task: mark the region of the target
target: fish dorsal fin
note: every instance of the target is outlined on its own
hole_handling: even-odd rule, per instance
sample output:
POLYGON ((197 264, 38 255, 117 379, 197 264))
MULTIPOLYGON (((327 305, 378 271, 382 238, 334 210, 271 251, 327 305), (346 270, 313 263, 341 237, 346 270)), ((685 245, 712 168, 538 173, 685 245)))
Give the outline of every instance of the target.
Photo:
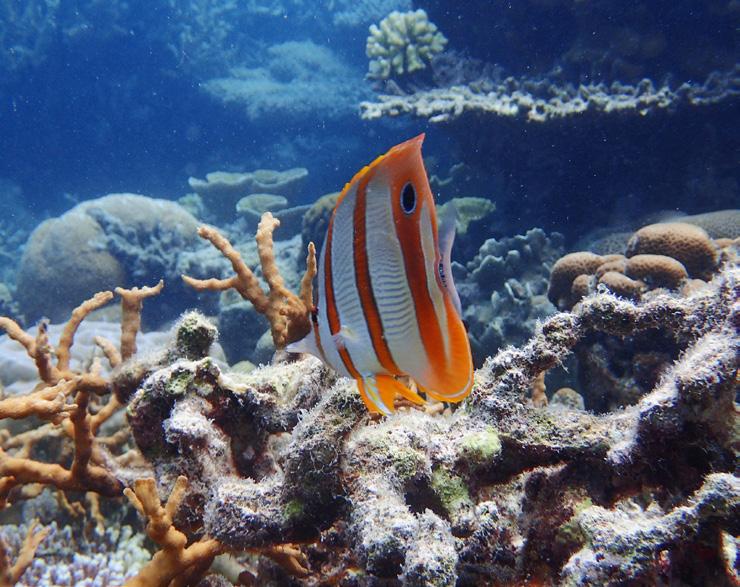
POLYGON ((448 292, 459 317, 462 319, 462 309, 460 299, 454 283, 451 266, 451 252, 455 237, 457 216, 457 209, 453 202, 449 202, 440 207, 439 212, 439 229, 438 234, 440 259, 439 274, 443 285, 448 292))

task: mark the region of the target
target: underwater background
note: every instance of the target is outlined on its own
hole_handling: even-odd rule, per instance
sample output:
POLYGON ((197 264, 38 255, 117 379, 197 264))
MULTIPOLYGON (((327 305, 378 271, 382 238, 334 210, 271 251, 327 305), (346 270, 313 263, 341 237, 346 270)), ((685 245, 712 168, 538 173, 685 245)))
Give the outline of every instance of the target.
POLYGON ((427 0, 0 0, 0 317, 0 523, 0 585, 732 585, 738 582, 737 376, 740 209, 740 4, 735 0, 520 0, 427 0), (438 208, 452 202, 458 214, 452 269, 477 370, 473 393, 461 404, 402 405, 390 418, 370 418, 351 385, 317 360, 283 353, 284 309, 312 310, 285 295, 262 306, 258 294, 196 280, 229 279, 242 268, 226 249, 197 231, 204 224, 216 227, 265 287, 278 270, 290 292, 300 290, 309 241, 320 247, 339 193, 356 172, 393 146, 425 132, 424 161, 438 208), (270 237, 255 235, 266 211, 281 221, 270 237))

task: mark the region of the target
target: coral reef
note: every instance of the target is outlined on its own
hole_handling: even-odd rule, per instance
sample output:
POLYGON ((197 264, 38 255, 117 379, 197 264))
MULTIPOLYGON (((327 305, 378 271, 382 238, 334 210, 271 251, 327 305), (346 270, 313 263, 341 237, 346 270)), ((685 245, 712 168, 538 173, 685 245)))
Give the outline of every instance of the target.
MULTIPOLYGON (((477 371, 471 396, 453 410, 434 403, 424 410, 402 405, 392 417, 372 419, 350 381, 340 378, 314 358, 279 355, 277 362, 246 373, 226 370, 207 354, 218 332, 202 315, 184 315, 166 346, 154 355, 136 356, 142 301, 162 289, 122 290, 121 347, 97 339, 113 370, 104 377, 96 365, 71 371, 71 349, 77 329, 87 315, 113 298, 110 292, 100 294, 76 309, 52 355, 44 323, 35 337, 5 318, 2 327, 33 356, 42 383, 27 395, 0 400, 0 415, 22 418, 33 413, 51 421, 24 433, 4 432, 0 465, 2 497, 10 505, 37 495, 40 483, 61 490, 89 491, 91 510, 100 512, 99 498, 126 496, 147 521, 147 533, 159 549, 146 564, 138 543, 124 531, 121 557, 131 557, 127 585, 193 584, 226 563, 218 554, 237 551, 230 576, 254 583, 311 584, 321 581, 366 585, 387 580, 416 585, 540 582, 578 584, 655 580, 664 577, 717 585, 729 581, 722 535, 735 533, 739 491, 734 469, 733 407, 738 363, 738 270, 725 261, 709 283, 676 294, 660 288, 645 291, 639 300, 625 300, 606 290, 587 295, 569 312, 556 313, 533 327, 533 336, 522 347, 502 349, 477 371), (547 403, 543 375, 600 335, 622 342, 646 334, 672 340, 675 360, 629 408, 599 416, 581 410, 576 393, 562 389, 547 403), (42 440, 67 447, 55 465, 40 459, 33 449, 42 440), (125 403, 128 427, 102 432, 125 403), (686 555, 699 547, 705 553, 702 560, 686 555)), ((278 223, 266 212, 256 235, 262 271, 271 290, 267 294, 230 243, 214 229, 201 228, 200 234, 231 262, 235 276, 203 282, 187 280, 200 289, 235 290, 268 317, 277 347, 294 338, 311 313, 310 282, 316 267, 311 251, 300 297, 287 291, 276 268, 273 233, 278 223)), ((476 296, 475 289, 537 286, 544 300, 545 276, 560 245, 556 236, 537 229, 511 239, 489 240, 469 266, 456 265, 463 295, 476 296)), ((51 561, 42 544, 28 570, 45 577, 51 561)), ((105 559, 105 546, 89 552, 90 565, 109 564, 111 582, 119 567, 105 559)), ((21 549, 17 543, 5 551, 10 559, 21 549)), ((69 561, 59 552, 59 572, 69 561)), ((211 576, 206 584, 228 584, 211 576)))
MULTIPOLYGON (((272 195, 290 199, 298 194, 308 175, 308 170, 304 168, 293 168, 282 171, 262 169, 244 173, 217 171, 206 174, 206 179, 190 177, 188 181, 190 188, 201 198, 205 219, 217 222, 227 222, 233 220, 242 200, 250 196, 253 210, 256 195, 272 195)), ((241 205, 249 209, 246 202, 241 205)))
MULTIPOLYGON (((669 290, 677 298, 705 288, 707 282, 717 271, 720 263, 734 262, 738 253, 730 240, 722 249, 701 227, 682 222, 666 222, 644 226, 630 236, 622 250, 626 255, 617 253, 601 255, 586 251, 567 254, 557 261, 552 269, 548 291, 549 300, 561 309, 572 308, 591 293, 605 289, 624 298, 638 300, 648 292, 669 290)), ((589 410, 604 411, 635 403, 653 387, 672 362, 679 357, 681 349, 672 338, 656 329, 625 338, 616 339, 602 334, 593 336, 576 347, 578 387, 589 410)))
POLYGON ((382 80, 412 74, 417 71, 425 69, 433 57, 444 50, 447 40, 434 24, 429 21, 425 10, 419 9, 415 11, 403 12, 393 11, 376 25, 371 25, 366 44, 366 54, 370 60, 368 77, 382 80))
POLYGON ((500 82, 485 80, 471 85, 418 91, 412 94, 397 96, 381 94, 376 102, 365 101, 360 104, 363 119, 371 120, 387 116, 392 117, 408 114, 427 119, 434 123, 448 122, 469 112, 495 117, 519 118, 531 122, 542 122, 592 113, 645 115, 655 111, 709 105, 732 100, 740 93, 737 88, 740 72, 737 68, 730 72, 714 72, 701 84, 685 83, 675 88, 664 85, 657 87, 653 81, 646 79, 635 85, 614 82, 610 85, 604 84, 559 85, 547 79, 537 80, 521 80, 510 77, 500 82))
POLYGON ((332 5, 332 21, 336 26, 349 27, 367 26, 380 20, 393 11, 403 12, 412 10, 412 4, 411 0, 363 0, 359 1, 351 0, 333 0, 335 1, 328 3, 332 5))
POLYGON ((188 276, 182 276, 185 282, 198 291, 218 291, 235 290, 246 300, 251 302, 257 312, 264 315, 269 321, 273 340, 276 348, 281 349, 290 343, 302 339, 311 329, 310 316, 313 309, 313 290, 312 281, 317 272, 315 248, 312 242, 308 246, 307 269, 301 281, 299 296, 288 290, 275 261, 273 239, 273 233, 280 223, 267 211, 262 217, 255 238, 258 248, 262 275, 270 290, 266 295, 256 276, 243 261, 239 253, 224 236, 215 229, 207 227, 200 227, 197 234, 207 240, 229 260, 235 273, 232 277, 225 279, 212 278, 207 280, 195 279, 188 276))
MULTIPOLYGON (((52 520, 44 529, 47 536, 36 551, 35 556, 17 582, 9 583, 21 586, 62 585, 73 585, 77 587, 115 587, 123 585, 126 580, 137 574, 150 558, 150 553, 144 546, 144 537, 129 526, 109 526, 103 529, 92 527, 89 537, 76 527, 62 526, 52 520)), ((5 525, 0 528, 0 534, 7 544, 8 550, 12 552, 20 552, 22 546, 18 544, 19 537, 31 529, 23 526, 5 525)))
POLYGON ((202 528, 229 549, 259 549, 299 541, 306 558, 306 579, 345 575, 354 567, 364 576, 360 584, 397 576, 407 584, 447 585, 456 581, 513 583, 528 577, 582 583, 593 577, 649 581, 657 576, 721 578, 721 569, 681 555, 700 544, 709 557, 720 557, 717 530, 734 531, 739 496, 737 482, 727 472, 732 470, 732 406, 737 368, 737 269, 719 273, 707 288, 681 298, 657 291, 647 293, 638 304, 604 292, 587 298, 570 313, 559 313, 545 320, 525 347, 502 350, 478 371, 472 397, 454 412, 436 415, 411 408, 372 423, 353 389, 312 358, 268 366, 247 375, 222 373, 210 359, 193 356, 153 372, 136 393, 128 409, 136 442, 153 462, 157 479, 169 488, 181 474, 191 479, 182 501, 190 504, 181 523, 202 528), (537 376, 562 362, 578 343, 599 332, 627 337, 656 327, 670 333, 684 350, 680 359, 638 404, 619 412, 598 416, 560 406, 556 409, 534 407, 525 397, 537 376), (647 499, 634 530, 624 522, 637 491, 647 499), (605 541, 616 533, 622 547, 605 541))
MULTIPOLYGON (((692 283, 689 279, 707 280, 717 271, 722 255, 722 248, 710 238, 706 231, 698 226, 684 222, 665 222, 642 227, 628 238, 623 253, 600 255, 587 251, 571 253, 564 256, 553 266, 548 289, 548 296, 551 302, 561 308, 570 308, 600 284, 625 297, 638 298, 646 289, 663 288, 677 290, 692 283)), ((728 239, 728 246, 732 246, 732 241, 728 239)))

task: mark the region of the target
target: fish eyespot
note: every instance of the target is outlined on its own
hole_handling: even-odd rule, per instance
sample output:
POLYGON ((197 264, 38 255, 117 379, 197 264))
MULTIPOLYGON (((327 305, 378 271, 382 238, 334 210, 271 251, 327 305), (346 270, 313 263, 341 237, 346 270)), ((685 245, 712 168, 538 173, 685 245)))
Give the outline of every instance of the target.
POLYGON ((416 192, 413 184, 410 182, 405 184, 405 185, 401 191, 400 202, 402 210, 407 214, 411 214, 415 210, 416 204, 416 192))

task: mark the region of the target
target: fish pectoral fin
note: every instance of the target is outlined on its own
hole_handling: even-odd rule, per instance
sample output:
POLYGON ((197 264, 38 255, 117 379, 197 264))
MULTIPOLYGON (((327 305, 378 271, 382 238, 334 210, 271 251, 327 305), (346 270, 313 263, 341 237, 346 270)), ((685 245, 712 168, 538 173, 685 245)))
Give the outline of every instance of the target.
POLYGON ((355 343, 358 341, 358 337, 354 330, 349 327, 343 324, 340 329, 337 333, 333 335, 333 339, 335 344, 338 349, 346 348, 347 343, 355 343))
POLYGON ((311 330, 304 338, 289 344, 285 348, 285 350, 290 353, 308 353, 321 359, 321 356, 316 341, 314 333, 311 330))

